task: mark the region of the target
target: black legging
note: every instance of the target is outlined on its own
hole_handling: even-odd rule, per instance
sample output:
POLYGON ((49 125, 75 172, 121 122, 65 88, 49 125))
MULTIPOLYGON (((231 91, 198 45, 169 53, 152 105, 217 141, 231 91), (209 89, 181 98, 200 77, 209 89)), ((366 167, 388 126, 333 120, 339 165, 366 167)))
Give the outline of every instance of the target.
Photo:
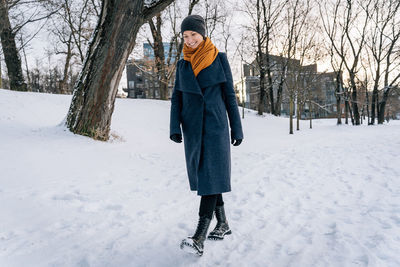
POLYGON ((211 218, 216 206, 220 206, 224 205, 222 194, 216 194, 212 195, 205 195, 201 197, 199 212, 199 216, 207 216, 210 220, 211 218))

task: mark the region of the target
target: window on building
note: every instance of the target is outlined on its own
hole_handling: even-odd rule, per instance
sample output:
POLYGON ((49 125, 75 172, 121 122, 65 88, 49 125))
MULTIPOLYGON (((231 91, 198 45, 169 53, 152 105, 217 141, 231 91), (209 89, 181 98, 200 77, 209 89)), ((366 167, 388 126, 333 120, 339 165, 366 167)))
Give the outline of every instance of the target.
POLYGON ((129 81, 128 85, 129 89, 134 89, 134 81, 129 81))

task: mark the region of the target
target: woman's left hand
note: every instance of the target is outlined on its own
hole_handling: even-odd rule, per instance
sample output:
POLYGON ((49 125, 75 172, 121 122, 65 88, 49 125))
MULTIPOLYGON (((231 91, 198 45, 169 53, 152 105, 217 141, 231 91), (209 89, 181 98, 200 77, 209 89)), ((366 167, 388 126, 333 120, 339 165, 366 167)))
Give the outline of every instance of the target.
POLYGON ((243 139, 237 139, 231 138, 231 144, 233 144, 233 146, 239 146, 241 144, 242 140, 243 139))

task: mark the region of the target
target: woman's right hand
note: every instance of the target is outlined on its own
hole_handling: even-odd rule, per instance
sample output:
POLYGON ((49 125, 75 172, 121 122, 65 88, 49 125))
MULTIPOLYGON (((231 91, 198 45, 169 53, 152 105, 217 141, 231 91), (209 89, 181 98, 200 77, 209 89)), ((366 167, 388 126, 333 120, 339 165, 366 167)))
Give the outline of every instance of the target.
POLYGON ((175 142, 177 143, 181 143, 182 141, 182 135, 180 134, 174 134, 170 136, 170 139, 175 142))

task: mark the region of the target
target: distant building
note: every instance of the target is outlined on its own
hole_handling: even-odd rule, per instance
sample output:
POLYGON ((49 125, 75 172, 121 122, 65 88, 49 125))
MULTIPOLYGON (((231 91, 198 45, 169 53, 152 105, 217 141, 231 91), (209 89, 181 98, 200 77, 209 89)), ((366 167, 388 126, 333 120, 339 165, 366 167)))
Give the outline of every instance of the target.
MULTIPOLYGON (((128 94, 127 98, 135 98, 160 99, 160 82, 158 78, 157 73, 155 66, 155 62, 154 51, 152 47, 149 43, 143 43, 143 58, 139 59, 132 59, 128 60, 126 65, 127 81, 127 89, 123 90, 128 94)), ((170 98, 173 89, 174 73, 169 82, 168 87, 168 94, 170 98)), ((170 45, 169 43, 163 43, 164 47, 165 57, 165 61, 167 62, 170 45)), ((172 54, 171 63, 175 62, 176 49, 173 46, 172 54)))
MULTIPOLYGON (((278 89, 284 70, 287 65, 286 77, 286 81, 283 85, 281 107, 281 115, 289 115, 289 107, 288 88, 287 84, 294 83, 293 77, 296 75, 304 76, 300 80, 304 83, 295 85, 307 89, 311 92, 312 108, 311 114, 313 118, 317 118, 336 117, 336 99, 335 95, 336 81, 336 73, 332 72, 328 73, 318 73, 316 64, 301 66, 300 61, 295 59, 289 59, 279 56, 270 55, 271 63, 274 98, 276 100, 278 89)), ((250 64, 243 64, 243 81, 239 81, 234 84, 241 103, 244 96, 244 104, 246 108, 257 110, 259 102, 259 71, 255 60, 250 64)), ((309 103, 306 103, 302 111, 301 118, 308 118, 310 115, 309 103)), ((265 103, 264 110, 268 111, 268 103, 265 103)), ((296 114, 296 106, 294 110, 296 114)))
MULTIPOLYGON (((128 60, 126 65, 127 79, 127 84, 128 88, 125 90, 128 98, 137 98, 156 99, 160 99, 160 82, 155 71, 154 61, 146 61, 142 59, 138 60, 128 60)), ((168 86, 169 90, 169 98, 172 92, 174 79, 171 78, 168 86)))
MULTIPOLYGON (((149 60, 153 60, 155 59, 153 45, 155 44, 143 43, 143 55, 145 59, 149 60)), ((164 49, 165 61, 167 62, 168 57, 170 48, 170 43, 164 42, 163 42, 164 49)), ((171 55, 172 53, 171 59, 171 63, 175 62, 176 52, 176 48, 174 45, 172 48, 171 55)), ((183 58, 183 51, 181 54, 181 58, 183 58)))

